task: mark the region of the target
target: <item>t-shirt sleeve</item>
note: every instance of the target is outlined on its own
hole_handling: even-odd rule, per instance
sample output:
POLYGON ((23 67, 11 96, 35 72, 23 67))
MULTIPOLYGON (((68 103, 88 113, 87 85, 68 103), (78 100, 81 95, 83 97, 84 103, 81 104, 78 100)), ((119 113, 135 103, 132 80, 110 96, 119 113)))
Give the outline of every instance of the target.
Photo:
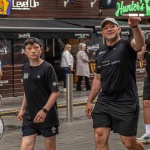
POLYGON ((95 72, 98 74, 102 73, 101 72, 100 67, 98 67, 97 62, 98 52, 99 54, 100 50, 97 50, 96 55, 95 64, 96 62, 96 68, 95 72))
POLYGON ((50 66, 48 69, 48 80, 49 86, 52 92, 53 91, 59 91, 58 82, 57 76, 53 67, 54 66, 50 66))

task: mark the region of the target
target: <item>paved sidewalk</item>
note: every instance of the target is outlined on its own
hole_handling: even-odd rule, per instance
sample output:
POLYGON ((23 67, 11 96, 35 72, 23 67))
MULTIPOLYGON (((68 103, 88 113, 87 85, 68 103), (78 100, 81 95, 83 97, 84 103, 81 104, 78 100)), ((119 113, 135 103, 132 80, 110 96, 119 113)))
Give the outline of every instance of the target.
MULTIPOLYGON (((81 91, 81 92, 74 91, 73 103, 77 105, 77 106, 73 108, 73 121, 69 123, 67 119, 66 121, 66 111, 65 107, 66 103, 66 96, 61 90, 58 100, 60 124, 60 134, 56 137, 58 137, 57 140, 58 150, 94 150, 95 148, 94 139, 93 135, 92 120, 88 119, 87 118, 85 114, 85 105, 87 98, 87 96, 89 92, 85 91, 81 91)), ((4 121, 5 125, 5 132, 3 137, 0 141, 0 150, 8 150, 6 149, 14 150, 18 150, 20 149, 21 137, 21 122, 20 122, 16 120, 16 116, 11 114, 12 113, 8 113, 3 116, 2 117, 4 121)), ((19 110, 21 103, 22 97, 12 97, 10 98, 3 98, 2 103, 2 105, 0 109, 1 111, 0 113, 4 113, 8 111, 9 112, 13 110, 17 112, 19 110)), ((138 137, 142 135, 144 132, 143 114, 142 103, 142 93, 143 83, 138 83, 138 89, 139 93, 141 110, 140 113, 138 131, 138 137)), ((113 134, 111 133, 109 142, 110 148, 110 150, 125 150, 125 148, 124 147, 120 141, 118 134, 113 134)), ((43 139, 40 135, 40 137, 38 137, 36 143, 35 150, 44 150, 43 139)), ((150 149, 150 144, 146 144, 144 149, 150 149)))
MULTIPOLYGON (((0 107, 0 115, 5 115, 18 113, 19 110, 21 105, 22 100, 22 96, 17 96, 19 97, 14 97, 2 98, 2 103, 1 101, 2 105, 0 107)), ((86 102, 88 97, 89 91, 76 91, 74 87, 73 96, 73 102, 74 106, 83 105, 85 105, 86 102)), ((66 93, 63 92, 63 89, 61 85, 60 87, 60 94, 57 101, 58 105, 58 108, 66 107, 66 93)), ((138 93, 139 97, 142 97, 143 91, 143 82, 138 82, 137 85, 138 89, 138 93)))

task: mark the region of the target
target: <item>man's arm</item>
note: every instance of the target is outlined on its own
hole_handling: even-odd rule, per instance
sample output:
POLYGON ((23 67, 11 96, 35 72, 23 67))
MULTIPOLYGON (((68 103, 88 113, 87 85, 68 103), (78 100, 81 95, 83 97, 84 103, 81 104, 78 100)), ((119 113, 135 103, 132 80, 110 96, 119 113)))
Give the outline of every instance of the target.
POLYGON ((17 118, 19 121, 23 119, 25 111, 27 105, 26 98, 25 94, 24 94, 22 103, 20 111, 17 117, 17 118))
POLYGON ((44 121, 48 112, 54 104, 56 101, 58 97, 59 93, 58 91, 53 91, 50 96, 47 102, 43 108, 45 109, 39 111, 34 119, 35 124, 36 123, 39 123, 44 121))
POLYGON ((45 108, 49 111, 56 101, 59 95, 59 92, 57 91, 53 91, 50 96, 45 106, 43 107, 45 108))
POLYGON ((137 53, 137 56, 138 60, 143 60, 144 58, 144 56, 147 51, 146 52, 146 48, 147 47, 143 46, 140 52, 137 53))
POLYGON ((92 102, 93 102, 100 91, 101 89, 101 84, 100 80, 101 78, 100 74, 95 74, 95 76, 92 83, 92 87, 89 95, 88 98, 86 106, 86 114, 89 119, 91 117, 92 107, 92 102))
POLYGON ((140 27, 139 28, 139 23, 141 20, 141 18, 139 17, 129 17, 128 22, 128 23, 131 28, 133 35, 134 38, 132 39, 131 43, 131 47, 136 51, 142 50, 141 49, 142 47, 145 43, 144 35, 140 27))

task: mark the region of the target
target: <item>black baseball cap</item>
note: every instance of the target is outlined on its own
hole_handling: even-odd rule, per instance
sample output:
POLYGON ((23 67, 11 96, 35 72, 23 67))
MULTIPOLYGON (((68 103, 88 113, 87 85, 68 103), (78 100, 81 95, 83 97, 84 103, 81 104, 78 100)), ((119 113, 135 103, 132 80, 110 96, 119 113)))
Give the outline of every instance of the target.
POLYGON ((25 47, 25 46, 29 44, 33 44, 36 43, 40 45, 41 48, 42 46, 42 45, 39 39, 34 37, 29 37, 31 38, 26 39, 24 43, 24 49, 25 47))

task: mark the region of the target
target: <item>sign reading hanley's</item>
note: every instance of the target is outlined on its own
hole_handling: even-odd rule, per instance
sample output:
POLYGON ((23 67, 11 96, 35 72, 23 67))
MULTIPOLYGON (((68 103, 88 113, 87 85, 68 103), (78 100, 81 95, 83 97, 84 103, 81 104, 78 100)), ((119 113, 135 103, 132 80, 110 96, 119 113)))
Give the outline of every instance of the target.
POLYGON ((126 5, 125 6, 124 1, 118 2, 117 2, 116 6, 116 10, 115 14, 117 17, 120 16, 130 13, 138 13, 136 14, 142 13, 144 17, 145 16, 150 16, 150 9, 149 0, 139 0, 139 2, 131 1, 131 3, 126 5))
POLYGON ((26 0, 22 2, 23 1, 20 1, 12 0, 12 9, 17 10, 30 10, 32 8, 37 8, 35 7, 39 6, 39 2, 36 2, 36 0, 26 0))

